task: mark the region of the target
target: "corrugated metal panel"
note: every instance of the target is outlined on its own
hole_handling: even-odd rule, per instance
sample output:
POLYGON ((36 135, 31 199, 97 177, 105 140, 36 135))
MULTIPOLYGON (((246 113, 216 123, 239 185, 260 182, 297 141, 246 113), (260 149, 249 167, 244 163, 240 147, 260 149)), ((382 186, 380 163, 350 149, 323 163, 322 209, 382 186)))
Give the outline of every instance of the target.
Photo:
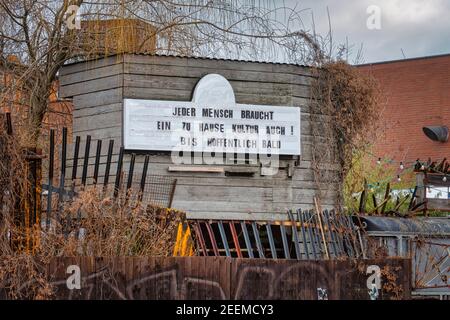
POLYGON ((198 56, 182 55, 156 53, 155 53, 117 53, 113 54, 103 55, 98 57, 85 59, 86 60, 75 61, 67 63, 63 66, 73 65, 76 64, 90 61, 99 60, 105 58, 123 55, 129 54, 130 55, 136 55, 151 56, 164 57, 185 58, 203 60, 228 61, 233 62, 255 63, 264 64, 285 65, 289 65, 301 67, 305 67, 310 68, 311 66, 300 64, 291 63, 283 62, 277 62, 254 60, 237 59, 225 58, 203 57, 198 56))

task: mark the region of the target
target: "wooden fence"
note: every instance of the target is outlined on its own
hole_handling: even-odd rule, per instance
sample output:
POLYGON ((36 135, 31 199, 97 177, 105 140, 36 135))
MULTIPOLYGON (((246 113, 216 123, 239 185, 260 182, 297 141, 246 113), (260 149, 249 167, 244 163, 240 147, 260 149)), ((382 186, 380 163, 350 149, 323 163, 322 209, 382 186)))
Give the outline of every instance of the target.
POLYGON ((116 198, 121 194, 126 193, 132 190, 139 195, 139 201, 144 204, 152 204, 171 208, 177 180, 166 177, 148 174, 149 162, 149 155, 145 157, 142 173, 135 170, 136 153, 132 153, 130 162, 126 175, 124 165, 124 148, 120 147, 116 168, 114 171, 111 165, 115 140, 109 140, 107 154, 102 154, 103 141, 99 139, 96 143, 94 160, 92 164, 91 136, 87 134, 84 147, 84 156, 80 156, 81 136, 76 136, 71 162, 71 175, 67 174, 68 151, 67 128, 63 128, 62 134, 59 177, 55 169, 55 155, 57 143, 55 141, 55 129, 50 129, 48 183, 41 186, 47 191, 47 204, 45 224, 48 228, 51 218, 58 218, 60 203, 76 196, 77 191, 89 184, 103 186, 104 192, 114 179, 112 195, 116 198), (88 170, 93 166, 93 175, 91 181, 88 181, 88 170), (57 200, 56 217, 52 216, 55 207, 51 202, 57 200), (103 175, 100 175, 100 166, 104 167, 103 175), (54 180, 59 180, 59 185, 54 186, 54 180), (66 180, 71 181, 68 186, 66 180), (79 175, 81 168, 81 178, 79 175))
POLYGON ((55 258, 48 266, 50 280, 56 289, 56 299, 192 299, 197 300, 238 299, 303 299, 316 300, 320 297, 328 299, 369 299, 367 280, 371 273, 367 274, 367 266, 376 265, 381 269, 381 289, 377 299, 410 299, 411 260, 394 258, 374 260, 326 260, 306 261, 255 259, 238 259, 223 257, 171 257, 167 258, 157 257, 140 258, 125 257, 103 258, 83 257, 85 258, 55 258), (81 289, 68 289, 66 280, 74 274, 67 273, 67 268, 74 265, 79 266, 81 275, 81 289))
POLYGON ((367 258, 366 249, 363 243, 363 235, 360 228, 353 221, 351 215, 339 214, 332 210, 317 211, 311 210, 307 211, 299 209, 295 212, 287 211, 288 221, 255 221, 235 220, 231 221, 219 220, 206 220, 190 219, 188 222, 200 254, 204 256, 222 256, 242 258, 260 258, 310 260, 324 259, 361 258, 367 258))

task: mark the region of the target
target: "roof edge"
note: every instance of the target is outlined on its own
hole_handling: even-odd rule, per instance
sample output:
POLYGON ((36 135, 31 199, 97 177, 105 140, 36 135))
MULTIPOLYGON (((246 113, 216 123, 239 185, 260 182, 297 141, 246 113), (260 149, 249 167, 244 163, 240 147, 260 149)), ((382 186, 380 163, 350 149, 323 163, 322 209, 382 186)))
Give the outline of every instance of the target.
POLYGON ((168 57, 189 59, 221 61, 239 62, 248 63, 265 64, 282 65, 299 67, 310 68, 314 67, 306 65, 293 63, 275 62, 262 61, 254 60, 246 60, 226 58, 218 58, 195 56, 181 55, 169 54, 147 53, 115 53, 113 54, 109 54, 97 57, 95 57, 79 61, 76 61, 64 64, 62 67, 98 60, 116 56, 131 55, 151 56, 162 57, 168 57))
POLYGON ((391 60, 381 61, 369 63, 358 64, 354 65, 356 67, 360 67, 376 65, 387 64, 392 63, 407 62, 411 61, 420 60, 430 59, 446 57, 450 57, 450 53, 444 53, 446 54, 442 54, 434 55, 417 57, 401 59, 391 60))

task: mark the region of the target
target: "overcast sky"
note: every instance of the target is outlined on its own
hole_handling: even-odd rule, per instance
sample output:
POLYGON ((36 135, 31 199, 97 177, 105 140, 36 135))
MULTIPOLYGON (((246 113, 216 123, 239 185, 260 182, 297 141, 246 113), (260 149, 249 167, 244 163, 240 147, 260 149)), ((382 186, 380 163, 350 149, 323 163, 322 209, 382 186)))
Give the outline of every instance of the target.
MULTIPOLYGON (((313 13, 317 32, 326 33, 328 29, 327 6, 330 12, 334 41, 344 43, 347 36, 350 44, 355 45, 354 53, 362 42, 364 62, 372 62, 401 59, 403 58, 402 49, 406 58, 450 53, 450 0, 300 0, 279 0, 281 4, 283 1, 290 7, 297 5, 297 8, 310 8, 313 13), (380 8, 381 29, 368 30, 366 22, 369 17, 366 9, 373 4, 380 8)), ((303 21, 307 29, 311 27, 310 13, 305 12, 303 21)))

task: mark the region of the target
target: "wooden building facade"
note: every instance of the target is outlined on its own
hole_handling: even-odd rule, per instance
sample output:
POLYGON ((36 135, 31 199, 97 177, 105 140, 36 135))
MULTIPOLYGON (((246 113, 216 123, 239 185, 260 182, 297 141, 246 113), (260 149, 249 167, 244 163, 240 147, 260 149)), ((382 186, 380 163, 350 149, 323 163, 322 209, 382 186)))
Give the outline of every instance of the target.
MULTIPOLYGON (((173 177, 177 182, 172 207, 186 211, 191 218, 266 220, 276 220, 285 218, 286 209, 310 209, 314 207, 314 197, 317 193, 312 166, 311 101, 311 82, 313 78, 312 70, 308 67, 296 65, 213 59, 136 54, 121 54, 94 60, 68 64, 61 69, 59 76, 61 97, 73 99, 73 136, 80 135, 83 141, 88 134, 94 139, 115 139, 113 162, 117 160, 119 149, 123 142, 124 99, 137 99, 183 101, 191 101, 196 85, 203 76, 214 73, 225 77, 232 86, 237 104, 301 107, 301 156, 280 156, 279 169, 275 175, 267 175, 259 160, 238 164, 230 154, 223 165, 192 164, 188 166, 173 164, 169 152, 138 152, 136 158, 136 169, 143 165, 143 154, 150 154, 149 174, 173 177)), ((324 210, 334 208, 337 202, 337 186, 329 186, 330 191, 320 198, 324 210)), ((338 170, 337 165, 329 164, 327 170, 338 170)), ((100 177, 105 170, 100 166, 100 177)), ((125 161, 131 157, 127 152, 125 161)), ((89 171, 92 178, 92 167, 89 171)))

